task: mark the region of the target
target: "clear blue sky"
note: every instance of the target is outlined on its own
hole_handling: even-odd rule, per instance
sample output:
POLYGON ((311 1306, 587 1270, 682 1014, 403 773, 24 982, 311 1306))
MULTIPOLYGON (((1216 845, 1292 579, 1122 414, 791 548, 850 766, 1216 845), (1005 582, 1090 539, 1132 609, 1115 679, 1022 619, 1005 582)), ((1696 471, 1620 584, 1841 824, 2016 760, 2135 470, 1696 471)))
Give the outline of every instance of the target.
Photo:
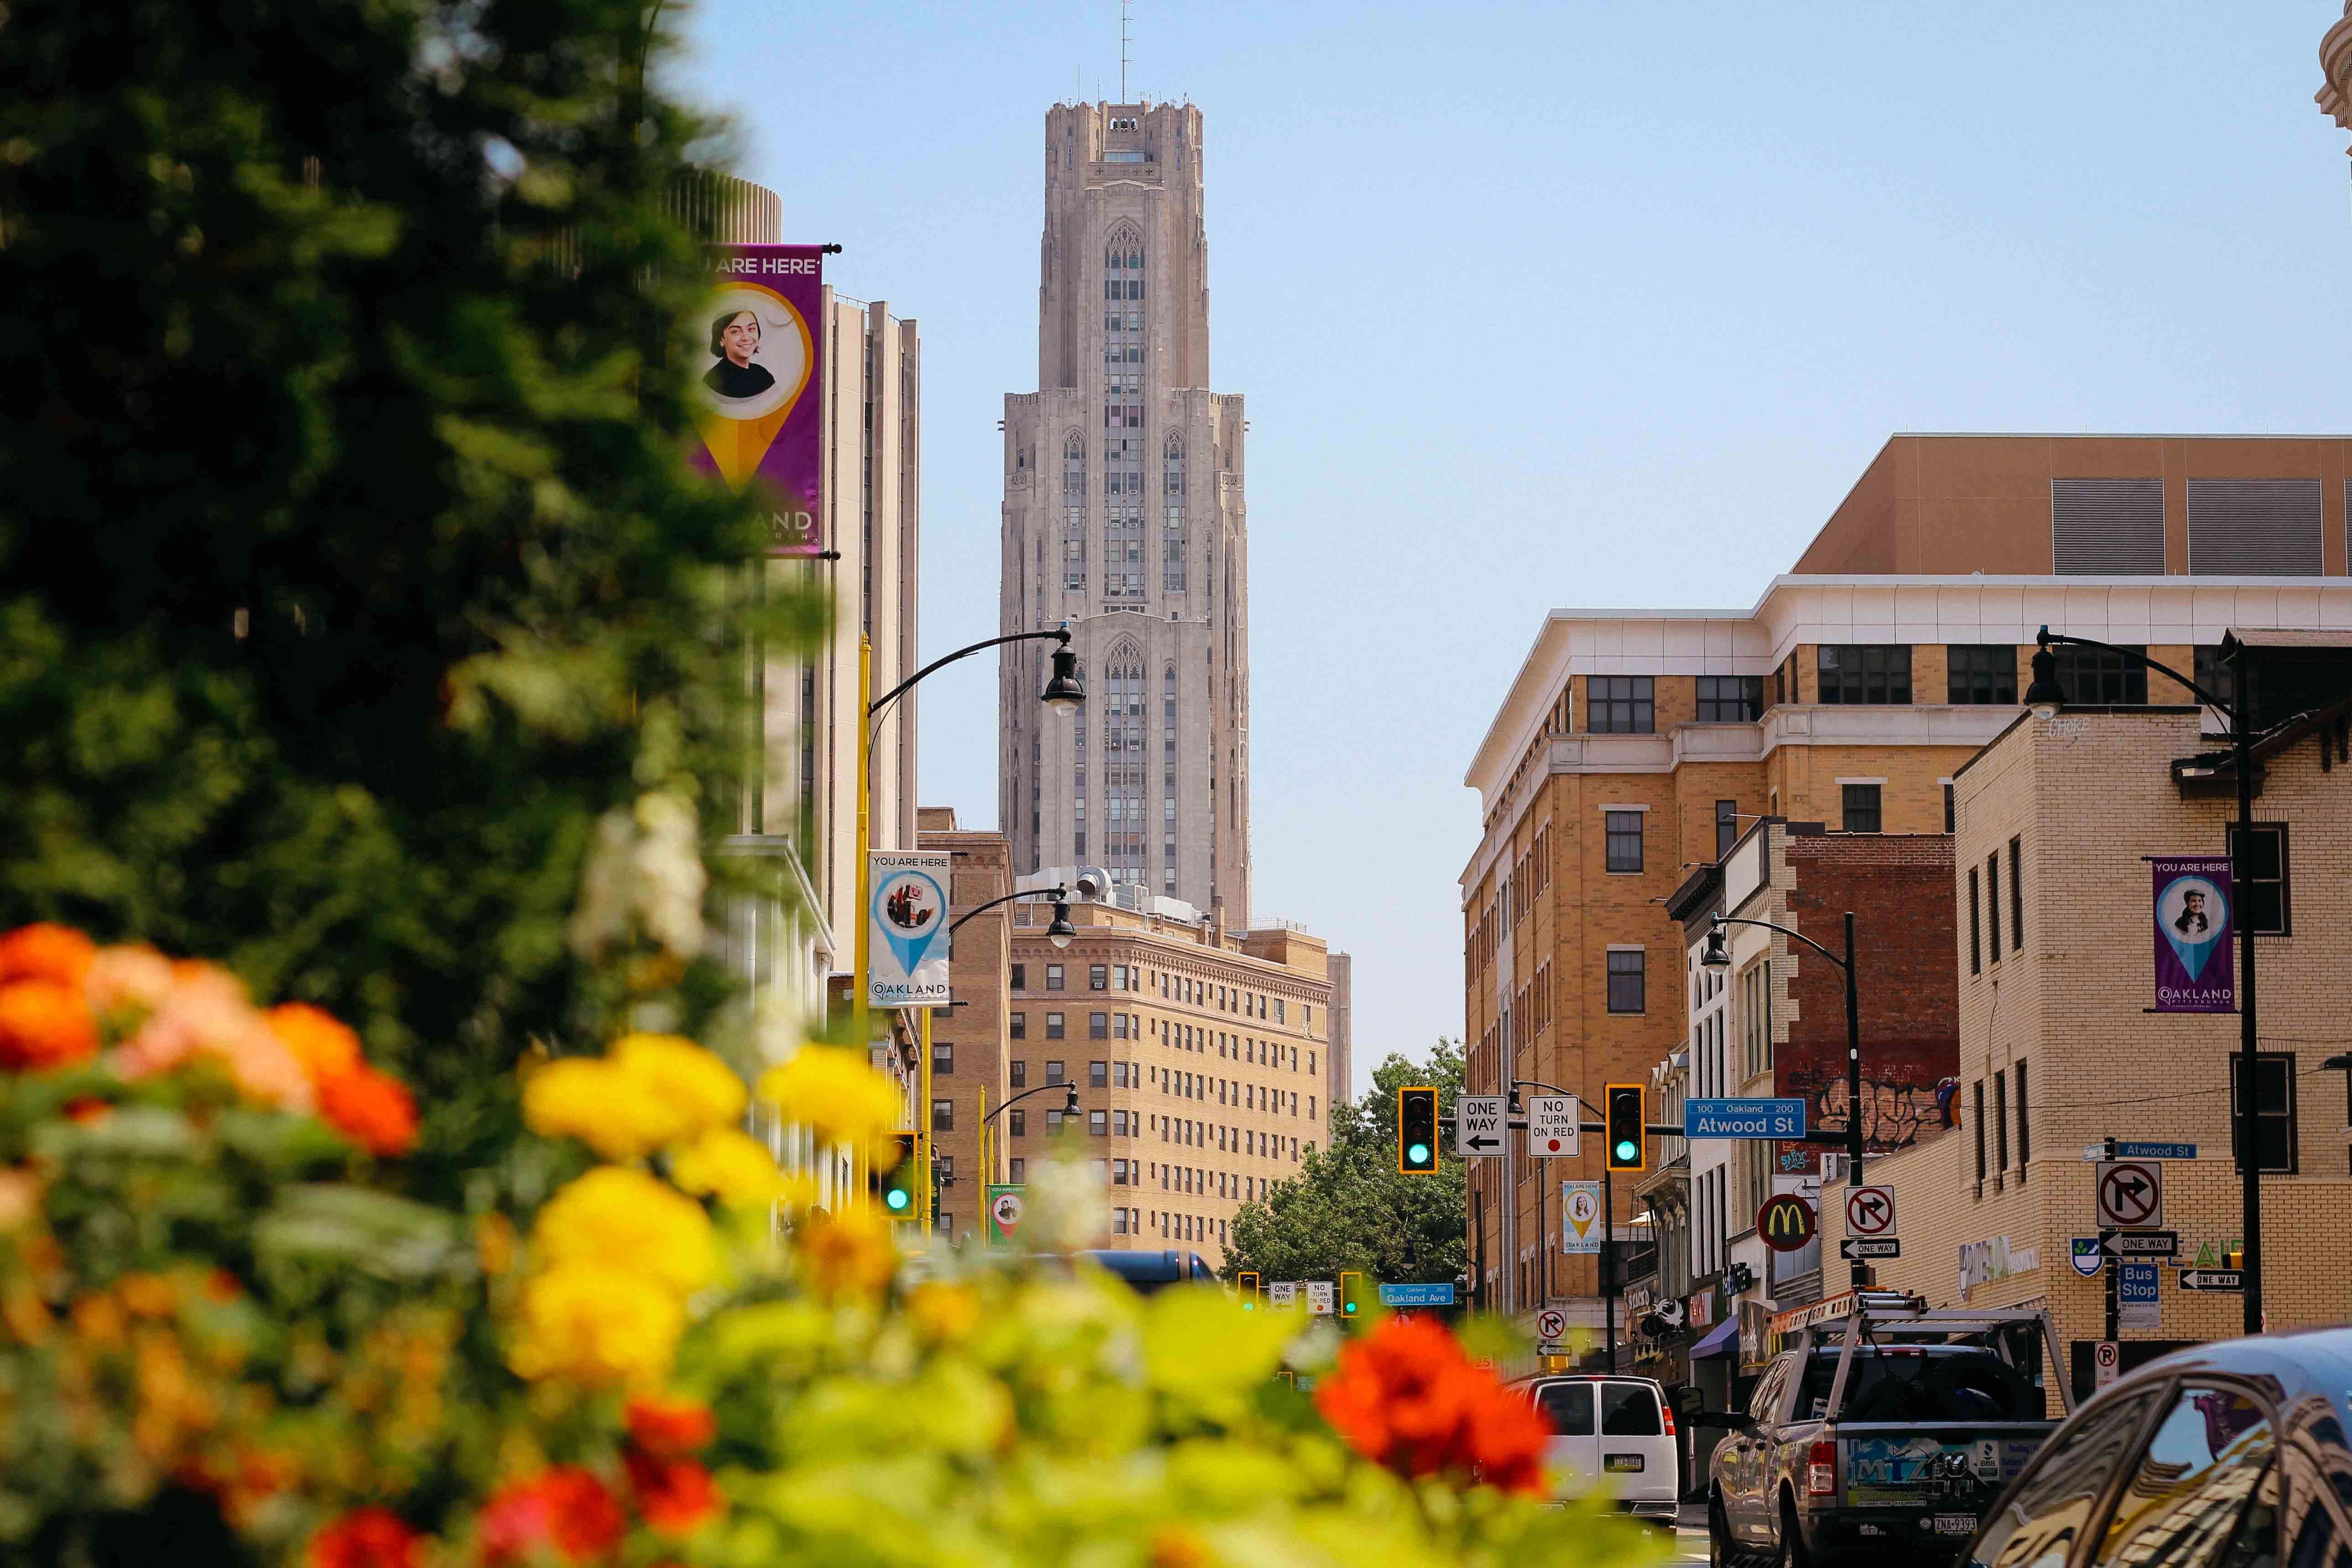
MULTIPOLYGON (((1137 5, 1130 94, 1193 100, 1205 113, 1214 388, 1249 397, 1256 910, 1299 920, 1355 955, 1357 1067, 1461 1029, 1459 874, 1479 837, 1465 763, 1549 606, 1747 605, 1792 559, 1892 431, 2329 432, 2351 430, 2347 139, 2312 104, 2331 0, 2230 5, 1137 5)), ((1118 95, 1118 5, 807 5, 702 0, 670 75, 686 96, 733 116, 737 170, 782 194, 788 239, 842 243, 831 280, 919 321, 924 343, 923 644, 934 653, 995 633, 1001 395, 1034 388, 1043 113, 1052 100, 1118 95)), ((978 662, 925 686, 921 795, 982 826, 995 821, 993 675, 978 662)))

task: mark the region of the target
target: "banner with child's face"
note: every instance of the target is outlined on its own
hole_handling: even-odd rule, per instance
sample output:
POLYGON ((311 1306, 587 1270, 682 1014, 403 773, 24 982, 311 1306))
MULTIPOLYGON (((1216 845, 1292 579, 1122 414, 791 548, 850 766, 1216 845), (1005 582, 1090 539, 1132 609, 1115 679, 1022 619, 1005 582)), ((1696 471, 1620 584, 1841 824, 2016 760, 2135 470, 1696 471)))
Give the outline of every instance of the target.
POLYGON ((702 442, 692 457, 696 466, 716 473, 734 490, 756 489, 767 513, 771 555, 814 555, 824 549, 819 520, 823 462, 820 397, 816 394, 821 353, 822 250, 816 246, 715 246, 709 254, 716 282, 699 370, 695 419, 702 442))
POLYGON ((2236 1011, 2230 890, 2232 885, 2231 858, 2226 855, 2151 858, 2156 1013, 2221 1013, 2236 1011))

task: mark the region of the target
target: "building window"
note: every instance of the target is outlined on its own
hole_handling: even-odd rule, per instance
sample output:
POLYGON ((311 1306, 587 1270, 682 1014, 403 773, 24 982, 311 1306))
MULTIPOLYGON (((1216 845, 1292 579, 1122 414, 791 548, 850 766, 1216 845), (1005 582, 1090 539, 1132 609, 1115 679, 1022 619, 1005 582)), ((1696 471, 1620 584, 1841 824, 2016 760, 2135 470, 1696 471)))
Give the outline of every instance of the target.
POLYGON ((1986 1100, 1984 1081, 1980 1079, 1973 1083, 1973 1102, 1975 1178, 1979 1192, 1987 1177, 1987 1142, 1985 1121, 1986 1100))
POLYGON ((1108 966, 1105 964, 1091 964, 1089 968, 1088 988, 1093 991, 1103 991, 1108 989, 1108 966))
POLYGON ((1906 705, 1911 702, 1911 648, 1905 645, 1825 645, 1818 647, 1819 702, 1825 704, 1863 705, 1906 705))
POLYGON ((1065 1037, 1065 1015, 1059 1012, 1047 1012, 1045 1016, 1045 1037, 1049 1040, 1057 1040, 1065 1037))
POLYGON ((2017 1150, 2017 1168, 2021 1180, 2031 1158, 2031 1140, 2028 1104, 2028 1068, 2026 1061, 2019 1060, 2013 1066, 2015 1094, 2015 1118, 2017 1150))
POLYGON ((1047 1060, 1045 1065, 1045 1083, 1048 1086, 1060 1085, 1066 1081, 1066 1063, 1061 1060, 1047 1060))
POLYGON ((952 1076, 954 1072, 954 1046, 950 1042, 935 1041, 932 1047, 932 1069, 935 1076, 952 1076))
POLYGON ((1996 1173, 2006 1172, 2009 1163, 2009 1133, 2006 1073, 1997 1071, 1993 1076, 1993 1130, 1996 1158, 1994 1163, 1996 1173))
MULTIPOLYGON (((2294 1173, 2297 1168, 2296 1108, 2294 1091, 2295 1054, 2289 1052, 2260 1052, 2256 1062, 2255 1134, 2259 1171, 2268 1173, 2294 1173)), ((2233 1159, 2243 1163, 2239 1129, 2240 1090, 2244 1068, 2233 1051, 2231 1060, 2231 1134, 2233 1159)))
POLYGON ((1064 965, 1050 963, 1046 967, 1046 989, 1050 991, 1060 991, 1064 989, 1064 965))
POLYGON ((1948 700, 1951 704, 2014 706, 2017 701, 2017 662, 2015 647, 2009 645, 1954 645, 1948 647, 1948 700))
MULTIPOLYGON (((1008 1175, 1010 1183, 1017 1184, 1025 1183, 1025 1157, 1013 1157, 1008 1163, 1008 1175)), ((1016 1110, 1011 1114, 1016 1119, 1022 1116, 1023 1112, 1016 1110)))
POLYGON ((1761 715, 1763 679, 1759 676, 1701 676, 1696 678, 1696 720, 1701 722, 1751 722, 1761 715))
POLYGON ((1026 1012, 1014 1011, 1009 1015, 1008 1035, 1011 1039, 1018 1040, 1026 1039, 1026 1012))
POLYGON ((1179 593, 1186 591, 1186 567, 1189 547, 1185 526, 1186 482, 1183 445, 1180 437, 1170 436, 1163 447, 1163 592, 1179 593))
POLYGON ((1016 963, 1011 965, 1010 988, 1015 991, 1025 991, 1027 987, 1025 963, 1016 963))
POLYGON ((1088 1112, 1088 1131, 1090 1136, 1098 1137, 1106 1137, 1109 1134, 1108 1111, 1101 1110, 1095 1110, 1088 1112))
MULTIPOLYGON (((2009 844, 2010 890, 2011 952, 2020 953, 2022 949, 2023 924, 2021 838, 2013 836, 2009 844)), ((2022 1082, 2022 1069, 2021 1066, 2021 1086, 2022 1082)))
POLYGON ((1604 814, 1605 845, 1605 869, 1610 872, 1641 872, 1643 868, 1643 828, 1644 813, 1630 811, 1609 811, 1604 814))
POLYGON ((1979 889, 1979 871, 1972 866, 1968 874, 1968 895, 1970 973, 1981 973, 1982 963, 1979 889))
POLYGON ((1736 843, 1738 837, 1737 800, 1716 800, 1715 807, 1716 851, 1718 860, 1722 859, 1736 843))
POLYGON ((1949 782, 1942 784, 1943 809, 1943 832, 1949 834, 1956 831, 1956 806, 1955 785, 1949 782))
POLYGON ((1100 1012, 1089 1013, 1088 1037, 1092 1039, 1108 1039, 1108 1014, 1100 1012))
POLYGON ((1619 950, 1607 952, 1607 1010, 1612 1014, 1639 1014, 1645 1011, 1645 952, 1638 950, 1625 951, 1619 950))
POLYGON ((1083 591, 1086 585, 1085 517, 1087 491, 1087 468, 1083 440, 1074 434, 1067 439, 1065 455, 1063 555, 1063 588, 1066 591, 1083 591))
POLYGON ((1104 1061, 1097 1060, 1089 1062, 1088 1088, 1097 1089, 1108 1088, 1108 1065, 1104 1061))
POLYGON ((2292 935, 2287 830, 2285 824, 2251 824, 2242 834, 2232 826, 2231 839, 2239 887, 2237 917, 2255 934, 2292 935))
POLYGON ((1878 833, 1882 831, 1881 786, 1874 784, 1848 784, 1842 785, 1843 831, 1850 833, 1878 833))
POLYGON ((2146 655, 2145 646, 2115 652, 2070 645, 2055 647, 2056 679, 2068 704, 2088 706, 2139 706, 2148 702, 2146 666, 2127 654, 2146 655))
POLYGON ((2219 646, 2199 646, 2194 650, 2191 674, 2195 684, 2227 706, 2235 705, 2234 666, 2222 654, 2219 646))
MULTIPOLYGON (((1026 1137, 1026 1110, 1022 1108, 1014 1108, 1007 1113, 1010 1135, 1014 1138, 1026 1137)), ((1018 1166, 1023 1163, 1017 1160, 1013 1163, 1018 1166)), ((1016 1175, 1014 1181, 1022 1179, 1016 1175)))
POLYGON ((954 1101, 949 1099, 936 1099, 931 1101, 931 1131, 935 1132, 952 1131, 954 1128, 954 1101))
POLYGON ((1008 1065, 1008 1081, 1011 1088, 1015 1089, 1025 1089, 1027 1085, 1026 1059, 1013 1059, 1008 1065))
POLYGON ((1589 676, 1587 729, 1593 733, 1654 733, 1654 679, 1648 676, 1589 676))
POLYGON ((1985 893, 1988 947, 1990 958, 1997 963, 2002 953, 2000 903, 2000 858, 1997 852, 1988 856, 1985 866, 1985 893))

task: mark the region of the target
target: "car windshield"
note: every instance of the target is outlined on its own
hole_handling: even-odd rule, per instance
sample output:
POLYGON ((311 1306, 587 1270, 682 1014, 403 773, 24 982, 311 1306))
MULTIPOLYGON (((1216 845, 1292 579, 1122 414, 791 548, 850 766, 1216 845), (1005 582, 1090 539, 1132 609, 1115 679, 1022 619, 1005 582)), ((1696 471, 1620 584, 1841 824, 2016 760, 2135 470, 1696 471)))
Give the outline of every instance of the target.
MULTIPOLYGON (((2042 1420, 2044 1416, 2042 1392, 1997 1354, 1978 1345, 1864 1345, 1857 1348, 1840 1418, 1851 1421, 1920 1423, 2042 1420)), ((1841 1350, 1822 1347, 1808 1357, 1792 1418, 1803 1420, 1826 1418, 1841 1350)))

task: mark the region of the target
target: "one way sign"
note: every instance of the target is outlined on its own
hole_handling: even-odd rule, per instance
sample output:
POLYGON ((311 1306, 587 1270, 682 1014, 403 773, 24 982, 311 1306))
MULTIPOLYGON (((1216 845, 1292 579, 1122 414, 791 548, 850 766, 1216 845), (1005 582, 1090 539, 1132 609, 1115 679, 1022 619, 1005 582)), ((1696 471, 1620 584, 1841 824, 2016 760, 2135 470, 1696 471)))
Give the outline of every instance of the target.
POLYGON ((1503 1152, 1507 1135, 1505 1128, 1505 1096, 1456 1096, 1455 1152, 1458 1158, 1499 1157, 1503 1152))

